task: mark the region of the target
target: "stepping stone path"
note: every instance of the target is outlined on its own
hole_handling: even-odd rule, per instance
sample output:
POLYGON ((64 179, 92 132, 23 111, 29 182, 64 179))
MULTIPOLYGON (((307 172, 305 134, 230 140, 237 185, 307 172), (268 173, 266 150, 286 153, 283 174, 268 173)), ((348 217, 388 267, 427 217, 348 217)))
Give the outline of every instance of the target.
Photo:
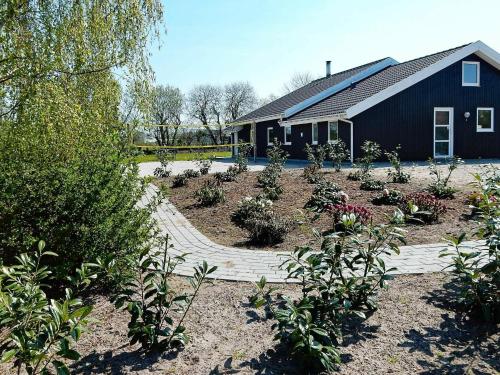
MULTIPOLYGON (((254 282, 265 276, 268 282, 285 283, 297 282, 297 280, 286 280, 287 272, 278 268, 287 258, 287 254, 271 251, 244 249, 224 246, 214 243, 195 228, 168 200, 164 200, 157 208, 154 216, 163 235, 169 235, 173 247, 170 251, 171 256, 189 253, 184 263, 177 266, 175 273, 184 276, 191 276, 195 266, 206 260, 209 265, 219 267, 216 271, 210 275, 211 278, 225 280, 254 282)), ((400 255, 390 256, 384 258, 387 268, 395 267, 398 269, 392 274, 413 274, 437 272, 443 271, 450 261, 449 257, 439 258, 439 252, 447 245, 443 243, 406 246, 400 246, 400 255)), ((156 196, 158 188, 150 183, 141 204, 146 204, 156 196)), ((477 246, 481 243, 476 241, 468 241, 465 246, 477 246)))

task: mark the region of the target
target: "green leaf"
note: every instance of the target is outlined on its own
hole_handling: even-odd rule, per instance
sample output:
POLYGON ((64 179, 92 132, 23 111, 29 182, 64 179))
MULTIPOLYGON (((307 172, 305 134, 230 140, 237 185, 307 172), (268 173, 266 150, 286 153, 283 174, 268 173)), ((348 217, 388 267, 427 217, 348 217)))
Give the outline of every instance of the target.
POLYGON ((1 358, 1 362, 5 363, 6 362, 10 361, 18 352, 18 349, 11 349, 11 350, 4 352, 1 358))
POLYGON ((56 370, 57 375, 70 375, 69 369, 67 367, 63 362, 57 360, 53 360, 52 363, 56 370))

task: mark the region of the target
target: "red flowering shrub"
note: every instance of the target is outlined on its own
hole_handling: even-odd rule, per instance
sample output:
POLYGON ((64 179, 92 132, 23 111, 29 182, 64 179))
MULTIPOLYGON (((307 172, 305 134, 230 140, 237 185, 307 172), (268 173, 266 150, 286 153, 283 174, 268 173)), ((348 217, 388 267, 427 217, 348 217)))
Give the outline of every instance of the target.
POLYGON ((360 224, 365 224, 371 219, 372 215, 370 211, 363 206, 359 206, 347 204, 337 204, 333 205, 328 205, 325 210, 331 215, 333 219, 334 225, 338 224, 342 222, 342 216, 345 215, 349 216, 350 214, 354 214, 356 218, 356 222, 360 224))
POLYGON ((413 193, 405 196, 402 200, 399 206, 400 210, 408 217, 427 224, 430 224, 438 221, 440 215, 446 212, 446 207, 437 199, 433 195, 426 193, 413 193))

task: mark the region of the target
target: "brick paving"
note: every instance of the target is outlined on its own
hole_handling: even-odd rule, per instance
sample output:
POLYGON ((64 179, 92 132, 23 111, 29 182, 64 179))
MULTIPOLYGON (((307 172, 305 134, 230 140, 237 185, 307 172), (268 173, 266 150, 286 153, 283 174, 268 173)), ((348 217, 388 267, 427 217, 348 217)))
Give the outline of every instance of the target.
MULTIPOLYGON (((169 201, 165 201, 158 206, 154 216, 163 235, 169 235, 173 248, 170 253, 172 255, 189 254, 186 258, 186 262, 178 266, 175 273, 184 276, 190 276, 193 272, 193 267, 199 264, 205 259, 210 266, 216 265, 218 269, 210 277, 218 279, 236 281, 257 281, 264 275, 269 282, 294 282, 294 280, 286 280, 287 272, 278 268, 287 257, 287 254, 271 251, 243 249, 224 246, 215 243, 199 232, 169 201)), ((446 246, 443 242, 439 244, 431 244, 407 246, 400 247, 400 256, 389 256, 384 259, 387 268, 395 267, 398 269, 392 274, 413 274, 439 272, 450 263, 448 258, 439 258, 439 252, 446 246)), ((158 189, 150 183, 142 203, 145 204, 155 196, 158 189)), ((478 246, 479 242, 471 241, 464 244, 468 246, 478 246)))

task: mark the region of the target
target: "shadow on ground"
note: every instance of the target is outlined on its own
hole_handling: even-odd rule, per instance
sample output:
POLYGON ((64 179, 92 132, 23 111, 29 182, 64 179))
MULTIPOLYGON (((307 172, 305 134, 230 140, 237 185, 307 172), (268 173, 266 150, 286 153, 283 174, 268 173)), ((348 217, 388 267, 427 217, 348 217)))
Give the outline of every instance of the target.
POLYGON ((422 297, 427 302, 447 311, 441 315, 442 320, 438 327, 424 327, 419 331, 413 329, 406 333, 406 340, 399 345, 406 348, 411 352, 419 351, 425 358, 417 361, 425 370, 420 374, 491 374, 491 368, 500 371, 500 358, 498 354, 499 347, 493 336, 499 332, 496 325, 492 323, 484 323, 476 319, 472 319, 460 310, 459 306, 449 301, 457 301, 459 292, 456 279, 452 279, 441 288, 433 291, 422 297), (487 369, 486 364, 492 367, 487 369))

